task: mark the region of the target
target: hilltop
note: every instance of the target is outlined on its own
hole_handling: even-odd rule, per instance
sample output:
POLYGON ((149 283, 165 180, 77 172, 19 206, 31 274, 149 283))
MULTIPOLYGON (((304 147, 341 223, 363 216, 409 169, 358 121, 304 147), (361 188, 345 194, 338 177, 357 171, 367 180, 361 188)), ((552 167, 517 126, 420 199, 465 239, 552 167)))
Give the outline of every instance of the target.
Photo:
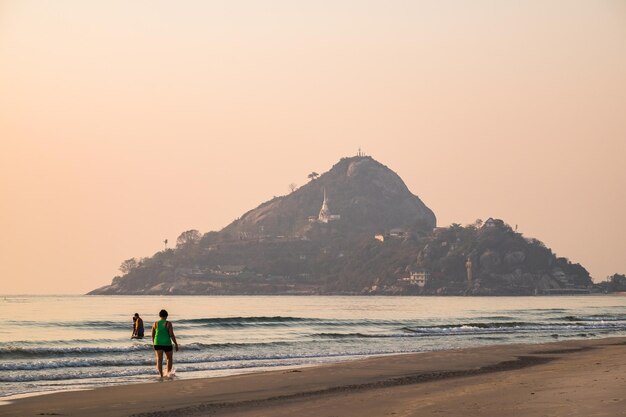
POLYGON ((311 220, 318 219, 325 195, 330 213, 341 216, 333 222, 333 228, 339 230, 347 238, 375 233, 381 233, 392 228, 409 228, 419 230, 432 230, 436 225, 435 215, 418 197, 412 194, 399 176, 390 169, 367 155, 342 159, 327 172, 319 176, 311 175, 312 179, 309 183, 287 195, 275 198, 246 213, 222 230, 222 235, 247 239, 263 236, 279 236, 302 237, 312 232, 319 223, 311 220))
POLYGON ((497 295, 587 291, 592 283, 588 273, 582 266, 558 257, 537 240, 525 238, 500 220, 491 219, 463 227, 455 224, 447 228, 437 228, 435 214, 405 184, 397 174, 371 157, 359 156, 342 159, 323 175, 311 173, 309 183, 284 196, 274 198, 247 212, 221 230, 201 234, 195 230, 184 231, 178 238, 176 248, 161 251, 148 258, 126 260, 121 267, 122 275, 114 278, 110 285, 94 290, 90 294, 452 294, 497 295))

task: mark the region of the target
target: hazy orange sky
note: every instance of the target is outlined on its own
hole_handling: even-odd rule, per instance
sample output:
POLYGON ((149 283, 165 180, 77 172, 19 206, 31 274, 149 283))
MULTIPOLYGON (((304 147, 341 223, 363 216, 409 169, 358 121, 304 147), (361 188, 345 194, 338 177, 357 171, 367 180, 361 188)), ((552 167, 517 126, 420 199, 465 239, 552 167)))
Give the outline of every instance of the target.
POLYGON ((149 256, 187 229, 217 230, 259 203, 288 191, 288 183, 304 184, 310 171, 324 172, 342 157, 354 155, 359 147, 397 172, 411 189, 435 212, 440 226, 496 217, 543 241, 559 255, 586 266, 597 282, 616 272, 626 273, 626 2, 622 0, 484 1, 294 1, 0 1, 0 293, 82 293, 110 282, 124 258, 149 256))

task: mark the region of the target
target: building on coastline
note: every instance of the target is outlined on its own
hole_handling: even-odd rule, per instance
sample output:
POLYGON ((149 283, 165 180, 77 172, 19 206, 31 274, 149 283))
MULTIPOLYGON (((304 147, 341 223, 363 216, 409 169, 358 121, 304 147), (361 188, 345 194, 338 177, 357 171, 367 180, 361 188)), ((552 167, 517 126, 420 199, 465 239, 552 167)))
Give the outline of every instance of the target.
POLYGON ((422 288, 425 286, 429 278, 429 273, 424 270, 420 270, 416 271, 411 271, 408 276, 402 277, 400 281, 409 285, 413 285, 422 288))

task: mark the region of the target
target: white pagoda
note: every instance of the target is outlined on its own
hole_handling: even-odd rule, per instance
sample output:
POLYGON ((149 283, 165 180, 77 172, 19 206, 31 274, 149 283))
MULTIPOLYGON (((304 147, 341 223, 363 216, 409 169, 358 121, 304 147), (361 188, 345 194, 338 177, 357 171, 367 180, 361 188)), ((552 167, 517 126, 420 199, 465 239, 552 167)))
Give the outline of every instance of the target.
POLYGON ((332 221, 339 220, 341 215, 335 215, 330 212, 328 205, 328 201, 326 193, 326 189, 324 187, 324 199, 318 217, 317 221, 320 223, 328 223, 332 221))

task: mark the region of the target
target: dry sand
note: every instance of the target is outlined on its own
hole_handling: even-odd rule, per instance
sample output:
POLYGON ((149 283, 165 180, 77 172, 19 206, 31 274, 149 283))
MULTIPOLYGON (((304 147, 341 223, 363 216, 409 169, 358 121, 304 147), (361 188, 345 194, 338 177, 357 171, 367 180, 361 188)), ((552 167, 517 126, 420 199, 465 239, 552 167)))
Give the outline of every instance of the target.
POLYGON ((101 388, 90 391, 68 392, 25 398, 0 407, 0 416, 27 416, 50 415, 77 416, 158 416, 301 417, 359 417, 492 416, 505 417, 530 416, 607 417, 626 416, 626 338, 600 339, 560 342, 538 345, 510 345, 381 357, 284 371, 276 371, 219 378, 168 381, 101 388))

